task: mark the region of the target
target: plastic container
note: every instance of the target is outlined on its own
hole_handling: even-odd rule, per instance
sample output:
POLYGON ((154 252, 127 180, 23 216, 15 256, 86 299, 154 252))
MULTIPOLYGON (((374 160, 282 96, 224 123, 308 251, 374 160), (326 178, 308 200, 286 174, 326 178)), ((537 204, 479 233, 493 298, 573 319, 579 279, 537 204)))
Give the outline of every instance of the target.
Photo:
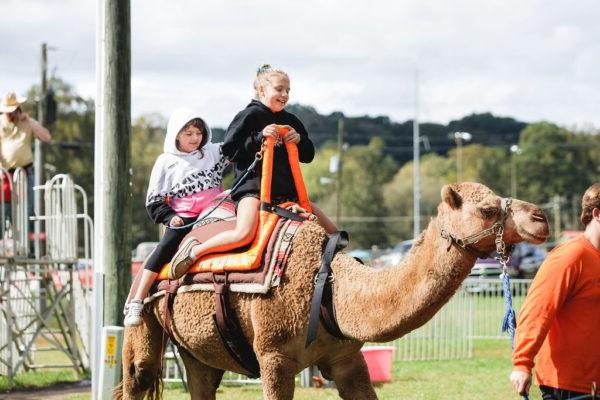
POLYGON ((368 366, 371 383, 372 382, 390 382, 392 379, 392 358, 394 350, 394 347, 390 346, 373 346, 360 349, 368 366))

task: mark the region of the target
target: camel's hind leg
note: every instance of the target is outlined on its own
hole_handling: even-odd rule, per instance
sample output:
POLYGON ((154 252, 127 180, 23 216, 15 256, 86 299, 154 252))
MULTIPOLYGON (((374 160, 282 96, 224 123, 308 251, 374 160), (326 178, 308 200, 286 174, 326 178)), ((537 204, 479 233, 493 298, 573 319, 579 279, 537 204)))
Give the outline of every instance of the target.
POLYGON ((377 399, 377 396, 371 383, 367 365, 361 352, 358 351, 348 357, 329 363, 328 362, 320 363, 319 367, 327 379, 332 379, 335 381, 340 397, 345 400, 366 400, 377 399))
POLYGON ((187 382, 192 400, 215 400, 217 388, 219 387, 224 371, 210 367, 195 358, 185 350, 180 348, 179 353, 182 359, 186 369, 187 378, 187 382))
POLYGON ((261 378, 263 383, 263 394, 265 400, 293 400, 295 384, 294 383, 297 366, 297 362, 291 359, 275 353, 270 353, 260 357, 259 363, 260 365, 261 378))
POLYGON ((123 369, 123 379, 120 385, 115 389, 113 398, 127 400, 142 399, 147 394, 149 400, 158 399, 160 395, 160 388, 162 377, 162 359, 167 337, 163 337, 163 331, 154 315, 146 310, 143 314, 143 323, 137 327, 125 327, 122 357, 123 369))

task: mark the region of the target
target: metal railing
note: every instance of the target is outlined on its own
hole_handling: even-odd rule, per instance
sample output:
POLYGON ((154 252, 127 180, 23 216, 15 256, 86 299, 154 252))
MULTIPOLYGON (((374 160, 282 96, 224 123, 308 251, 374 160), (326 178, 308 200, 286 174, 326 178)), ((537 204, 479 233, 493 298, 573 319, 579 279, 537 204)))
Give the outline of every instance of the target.
MULTIPOLYGON (((87 214, 87 199, 84 191, 72 182, 68 175, 57 175, 44 184, 33 189, 43 191, 45 215, 28 217, 28 210, 27 178, 23 170, 17 169, 10 179, 11 199, 1 207, 0 272, 0 375, 6 375, 10 385, 17 372, 46 368, 69 367, 81 374, 89 364, 90 334, 91 265, 92 221, 87 214), (61 362, 39 363, 36 354, 44 351, 60 353, 61 362), (41 224, 46 235, 29 236, 29 220, 41 224), (44 249, 39 259, 32 256, 31 248, 44 249), (82 201, 82 212, 78 212, 77 201, 78 192, 82 201), (83 268, 79 270, 80 258, 84 259, 83 268), (5 223, 6 219, 13 221, 10 225, 5 223)), ((9 176, 7 171, 0 170, 3 177, 9 176)), ((4 193, 0 190, 0 201, 4 200, 4 193)))

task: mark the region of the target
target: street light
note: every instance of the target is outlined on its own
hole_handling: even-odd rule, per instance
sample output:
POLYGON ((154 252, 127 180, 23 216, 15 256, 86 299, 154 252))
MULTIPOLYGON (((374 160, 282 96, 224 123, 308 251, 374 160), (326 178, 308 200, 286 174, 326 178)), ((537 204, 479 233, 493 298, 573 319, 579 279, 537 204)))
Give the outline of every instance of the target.
POLYGON ((516 155, 520 155, 522 152, 521 148, 517 145, 516 144, 510 146, 511 160, 511 197, 516 198, 517 194, 516 173, 516 161, 515 157, 516 155))
POLYGON ((457 181, 458 183, 462 182, 462 141, 470 141, 472 138, 472 134, 465 132, 455 132, 449 136, 454 139, 457 146, 457 181))

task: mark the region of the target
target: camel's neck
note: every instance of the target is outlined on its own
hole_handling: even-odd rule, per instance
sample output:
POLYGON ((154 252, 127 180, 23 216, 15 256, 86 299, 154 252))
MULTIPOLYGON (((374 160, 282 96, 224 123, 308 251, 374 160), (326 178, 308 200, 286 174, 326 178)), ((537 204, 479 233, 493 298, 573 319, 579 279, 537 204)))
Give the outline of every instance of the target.
POLYGON ((453 247, 448 252, 448 242, 440 236, 437 221, 433 220, 429 225, 422 241, 416 245, 400 266, 383 269, 373 269, 356 264, 347 259, 339 261, 345 265, 333 266, 336 283, 334 287, 337 320, 343 332, 349 337, 363 341, 380 342, 398 338, 424 324, 447 302, 467 276, 475 261, 475 257, 453 247))

